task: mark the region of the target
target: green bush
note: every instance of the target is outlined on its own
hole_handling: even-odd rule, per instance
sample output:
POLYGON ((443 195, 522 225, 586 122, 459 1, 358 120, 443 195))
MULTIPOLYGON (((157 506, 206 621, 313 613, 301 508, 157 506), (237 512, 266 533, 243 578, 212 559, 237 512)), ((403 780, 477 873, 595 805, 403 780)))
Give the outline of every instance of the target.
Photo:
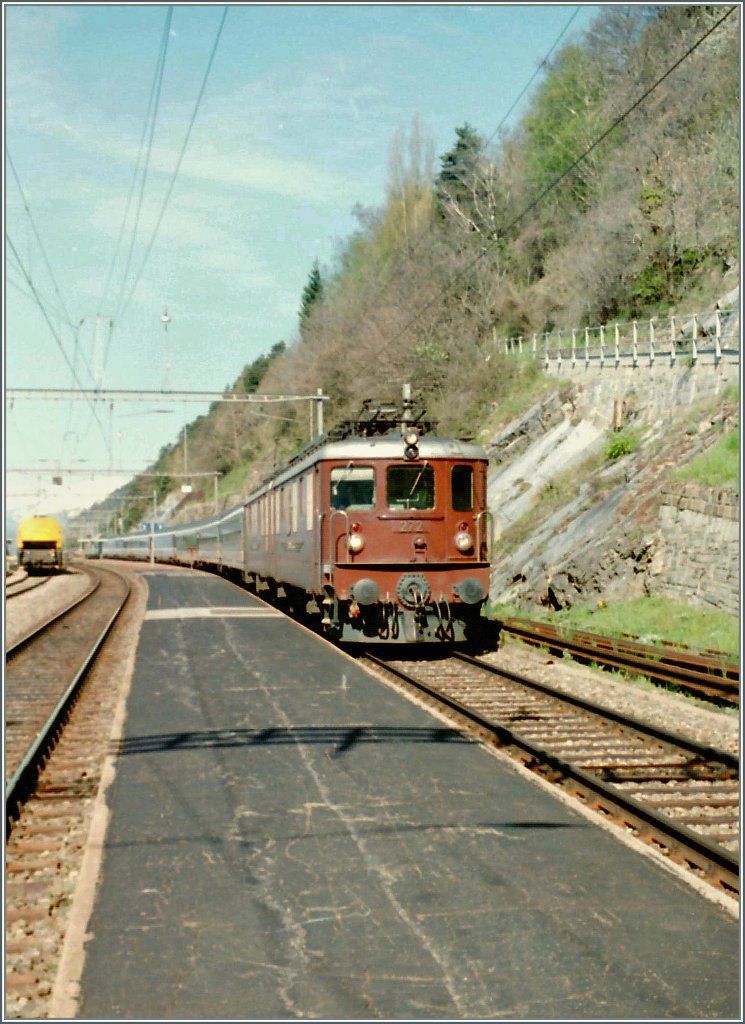
POLYGON ((666 283, 662 272, 658 266, 648 265, 636 277, 630 292, 633 307, 637 312, 658 302, 667 297, 666 283))
POLYGON ((638 436, 632 432, 623 430, 610 433, 607 445, 605 451, 606 458, 610 460, 614 460, 637 450, 641 441, 638 436))

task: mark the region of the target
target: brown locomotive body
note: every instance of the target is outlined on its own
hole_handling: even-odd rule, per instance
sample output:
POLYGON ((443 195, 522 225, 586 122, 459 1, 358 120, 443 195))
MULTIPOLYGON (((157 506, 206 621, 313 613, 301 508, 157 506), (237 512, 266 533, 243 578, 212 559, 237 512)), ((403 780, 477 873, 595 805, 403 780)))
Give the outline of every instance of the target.
POLYGON ((344 641, 421 642, 459 642, 477 637, 481 608, 488 593, 491 518, 486 508, 486 456, 482 449, 469 443, 419 434, 418 426, 405 418, 391 420, 389 415, 357 422, 346 436, 320 443, 248 499, 244 513, 245 560, 251 584, 282 589, 280 596, 299 606, 310 595, 320 604, 323 625, 329 634, 344 641))

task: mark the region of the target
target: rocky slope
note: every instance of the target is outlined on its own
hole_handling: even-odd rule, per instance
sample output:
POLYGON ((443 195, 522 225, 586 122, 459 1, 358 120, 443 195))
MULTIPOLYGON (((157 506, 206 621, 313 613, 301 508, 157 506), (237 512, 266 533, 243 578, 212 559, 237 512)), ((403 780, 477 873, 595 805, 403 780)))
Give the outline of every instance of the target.
POLYGON ((737 498, 731 494, 711 493, 692 484, 678 486, 680 501, 669 472, 712 446, 739 423, 739 406, 731 390, 722 395, 681 403, 662 418, 658 409, 640 402, 627 409, 625 428, 634 430, 640 442, 638 450, 610 461, 605 454, 611 433, 610 412, 580 385, 557 382, 556 393, 543 400, 486 444, 490 457, 489 503, 497 528, 491 595, 493 603, 514 603, 526 609, 538 604, 562 609, 584 601, 620 599, 645 594, 671 594, 673 565, 680 569, 679 549, 695 543, 679 528, 708 529, 709 559, 716 585, 706 586, 693 562, 687 578, 678 571, 679 595, 697 604, 737 613, 738 587, 737 498), (660 511, 671 503, 699 516, 688 525, 683 514, 663 516, 660 511), (731 582, 727 587, 718 586, 722 574, 731 582))

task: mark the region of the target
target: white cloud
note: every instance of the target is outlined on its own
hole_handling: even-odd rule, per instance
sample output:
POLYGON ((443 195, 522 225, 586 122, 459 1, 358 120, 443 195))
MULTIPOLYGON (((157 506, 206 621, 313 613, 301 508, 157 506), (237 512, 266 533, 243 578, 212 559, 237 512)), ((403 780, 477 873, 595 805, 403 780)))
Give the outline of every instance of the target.
POLYGON ((17 5, 15 9, 8 7, 5 12, 5 54, 6 110, 10 119, 17 110, 24 126, 36 130, 51 130, 65 121, 60 111, 72 109, 69 103, 70 91, 56 72, 58 38, 61 31, 75 22, 79 16, 73 7, 17 5))
MULTIPOLYGON (((179 181, 189 180, 221 187, 246 189, 254 192, 336 208, 342 205, 350 207, 361 198, 361 186, 359 180, 335 173, 313 162, 277 156, 245 143, 233 145, 219 140, 208 143, 200 142, 187 150, 179 172, 179 181)), ((172 175, 177 162, 178 151, 169 147, 157 147, 152 150, 150 165, 153 171, 165 175, 172 175)), ((129 151, 129 156, 133 165, 137 155, 129 151)))
MULTIPOLYGON (((170 263, 173 259, 187 257, 189 267, 195 272, 216 271, 257 287, 267 287, 273 284, 274 276, 250 245, 248 230, 241 232, 242 211, 226 204, 223 197, 196 190, 182 188, 177 200, 171 202, 160 224, 148 267, 153 261, 170 263)), ((97 231, 113 240, 118 236, 124 209, 124 196, 109 197, 95 204, 90 215, 90 223, 97 231)), ((144 201, 131 265, 130 278, 140 267, 162 207, 162 195, 144 201)), ((122 273, 133 226, 133 212, 131 210, 115 277, 122 273)))

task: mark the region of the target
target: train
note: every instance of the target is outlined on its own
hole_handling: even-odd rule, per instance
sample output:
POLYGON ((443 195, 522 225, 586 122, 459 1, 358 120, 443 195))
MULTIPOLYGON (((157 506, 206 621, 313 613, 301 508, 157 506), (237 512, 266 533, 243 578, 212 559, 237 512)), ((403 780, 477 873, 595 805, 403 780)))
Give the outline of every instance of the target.
POLYGON ((33 515, 23 520, 17 528, 17 557, 19 566, 24 568, 30 573, 47 569, 63 570, 64 565, 63 542, 63 531, 56 519, 48 515, 33 515))
POLYGON ((415 414, 412 400, 405 396, 402 407, 367 401, 358 416, 315 440, 257 487, 241 504, 209 519, 155 530, 154 525, 126 535, 99 538, 87 548, 92 557, 131 558, 187 565, 238 576, 249 589, 317 625, 326 636, 341 643, 446 644, 478 644, 488 623, 482 613, 489 589, 493 518, 487 507, 487 455, 472 441, 438 437, 431 422, 415 414))

